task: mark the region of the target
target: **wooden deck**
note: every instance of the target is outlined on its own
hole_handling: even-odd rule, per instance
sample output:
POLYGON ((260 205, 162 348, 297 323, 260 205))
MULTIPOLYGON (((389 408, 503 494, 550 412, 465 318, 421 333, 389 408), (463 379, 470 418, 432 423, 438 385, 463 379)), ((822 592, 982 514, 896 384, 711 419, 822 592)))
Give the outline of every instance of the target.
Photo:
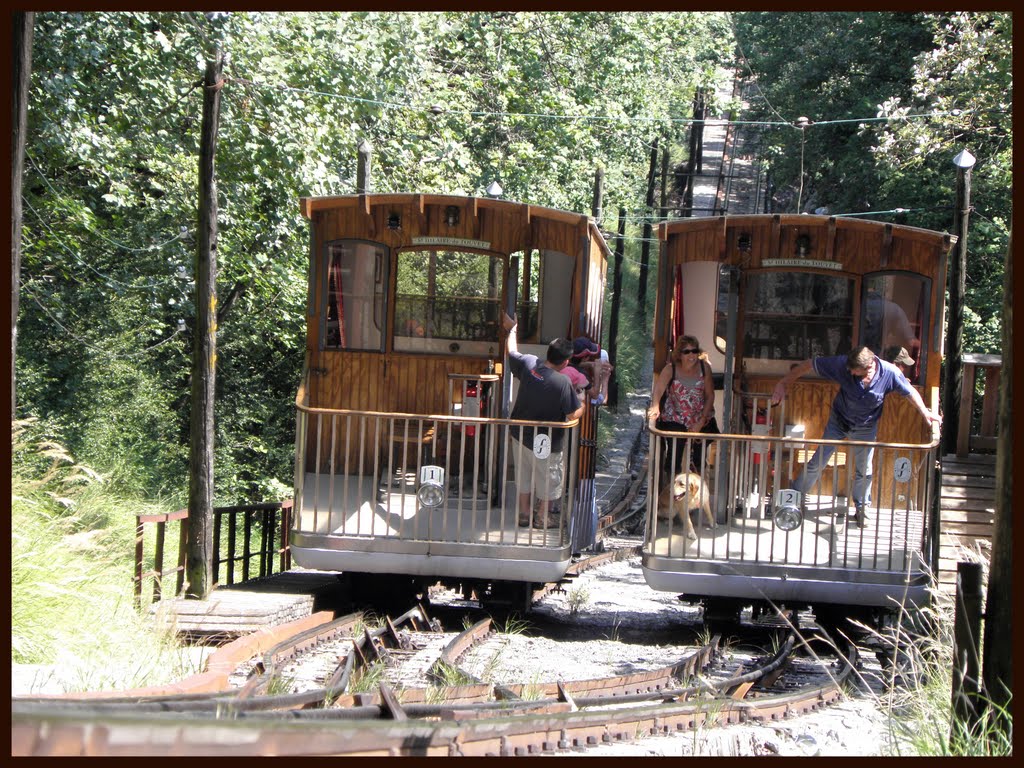
POLYGON ((909 558, 917 566, 924 521, 923 514, 918 510, 894 510, 884 507, 871 509, 871 525, 863 529, 846 522, 852 511, 845 506, 833 508, 831 500, 815 511, 811 511, 800 527, 788 534, 780 531, 769 519, 733 518, 713 529, 695 525, 696 541, 686 540, 678 523, 673 523, 670 536, 668 521, 659 518, 659 527, 651 549, 652 554, 700 560, 727 560, 865 570, 906 570, 909 558))
POLYGON ((269 626, 274 626, 305 617, 328 607, 332 591, 341 588, 336 574, 293 570, 243 584, 217 587, 206 601, 186 599, 181 597, 165 599, 151 605, 150 611, 158 625, 178 633, 215 640, 229 640, 269 626))
POLYGON ((552 527, 545 529, 518 525, 517 494, 513 483, 508 481, 499 506, 494 505, 486 492, 468 488, 450 490, 445 502, 435 509, 426 509, 416 500, 416 484, 410 474, 405 483, 392 483, 386 499, 378 502, 375 478, 352 476, 307 474, 304 484, 299 529, 305 533, 358 537, 383 537, 412 540, 505 545, 560 546, 567 533, 567 516, 551 514, 552 527))
POLYGON ((955 592, 957 562, 990 560, 995 511, 995 454, 972 453, 964 457, 949 455, 942 458, 942 484, 940 505, 941 525, 939 587, 942 592, 951 595, 955 592))

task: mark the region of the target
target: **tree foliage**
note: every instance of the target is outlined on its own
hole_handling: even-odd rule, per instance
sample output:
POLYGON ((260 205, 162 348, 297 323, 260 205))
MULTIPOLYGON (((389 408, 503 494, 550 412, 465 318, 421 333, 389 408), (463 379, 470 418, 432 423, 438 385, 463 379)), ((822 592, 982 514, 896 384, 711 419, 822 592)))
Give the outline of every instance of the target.
POLYGON ((762 155, 771 165, 777 211, 808 212, 824 207, 831 213, 875 214, 896 222, 938 230, 952 230, 956 174, 951 159, 965 147, 979 159, 973 173, 973 214, 969 234, 968 290, 964 341, 966 351, 998 352, 1000 300, 1012 200, 1012 16, 1008 13, 892 13, 820 12, 812 13, 745 13, 735 15, 736 36, 743 62, 755 79, 754 116, 773 123, 762 131, 762 155), (812 122, 801 131, 791 125, 802 115, 812 122))
POLYGON ((808 212, 824 206, 832 213, 860 212, 877 208, 878 177, 870 157, 871 139, 860 132, 858 119, 873 117, 881 100, 910 93, 910 71, 914 56, 931 43, 923 15, 907 13, 819 12, 786 13, 762 12, 735 14, 736 37, 744 65, 755 81, 751 117, 773 123, 762 131, 762 158, 770 167, 776 190, 775 209, 786 212, 808 212), (799 117, 808 118, 810 126, 801 130, 794 126, 799 117))
POLYGON ((603 162, 610 196, 629 202, 639 199, 649 142, 660 134, 680 133, 695 87, 713 85, 732 48, 722 14, 560 13, 351 13, 37 12, 24 200, 26 205, 18 375, 20 407, 54 422, 78 456, 113 473, 128 490, 182 498, 186 469, 199 125, 203 63, 218 47, 228 53, 216 166, 219 194, 219 302, 216 464, 217 498, 227 501, 283 496, 291 485, 295 394, 303 359, 309 228, 298 213, 298 196, 354 193, 358 142, 365 139, 373 146, 372 189, 379 192, 432 190, 476 195, 497 179, 509 198, 580 211, 589 210, 594 165, 603 162))
POLYGON ((940 229, 947 227, 955 212, 946 211, 942 201, 953 201, 955 180, 951 160, 961 149, 968 149, 978 160, 972 174, 972 215, 969 228, 965 339, 965 351, 998 353, 1001 347, 1002 286, 1012 210, 1012 16, 1008 13, 959 13, 927 17, 935 47, 919 55, 914 63, 912 94, 904 100, 894 97, 881 104, 878 112, 889 119, 881 130, 872 133, 877 161, 884 174, 880 192, 887 198, 908 207, 932 208, 922 215, 922 226, 940 229), (932 113, 943 117, 931 120, 907 120, 908 114, 932 113))

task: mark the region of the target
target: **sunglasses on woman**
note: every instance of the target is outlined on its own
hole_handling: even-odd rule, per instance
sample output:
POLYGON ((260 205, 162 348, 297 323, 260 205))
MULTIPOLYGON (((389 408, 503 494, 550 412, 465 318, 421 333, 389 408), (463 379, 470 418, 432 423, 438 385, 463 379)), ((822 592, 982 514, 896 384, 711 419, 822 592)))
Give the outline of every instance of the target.
POLYGON ((690 348, 680 350, 680 354, 686 355, 689 354, 697 354, 701 351, 698 349, 690 348))

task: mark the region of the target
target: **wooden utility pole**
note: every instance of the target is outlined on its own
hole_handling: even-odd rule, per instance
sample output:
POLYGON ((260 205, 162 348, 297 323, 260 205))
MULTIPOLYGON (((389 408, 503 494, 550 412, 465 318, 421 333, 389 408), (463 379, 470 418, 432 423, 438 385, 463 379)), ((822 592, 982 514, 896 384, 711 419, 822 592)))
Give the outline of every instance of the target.
POLYGON ((27 127, 27 107, 31 73, 34 12, 13 12, 12 17, 12 130, 11 157, 11 234, 12 258, 11 291, 11 420, 16 419, 16 372, 17 324, 19 308, 22 217, 22 184, 27 127))
POLYGON ((372 148, 368 141, 364 139, 359 142, 357 149, 358 154, 356 190, 357 194, 366 194, 370 192, 371 182, 371 166, 372 148))
POLYGON ((217 198, 215 159, 218 133, 224 53, 217 47, 213 60, 207 60, 204 81, 199 166, 199 240, 195 268, 196 291, 194 305, 196 309, 192 369, 190 440, 189 522, 186 551, 187 596, 205 600, 212 589, 214 461, 214 409, 217 314, 216 284, 217 268, 217 198))
POLYGON ((656 137, 651 148, 648 181, 645 202, 646 212, 643 230, 638 290, 638 314, 643 317, 646 311, 646 300, 651 240, 653 236, 652 217, 654 213, 654 200, 658 161, 658 141, 656 137))
MULTIPOLYGON (((618 324, 620 308, 620 299, 622 291, 622 274, 626 212, 625 208, 620 207, 619 211, 618 230, 614 254, 614 264, 612 302, 608 343, 608 353, 611 361, 616 361, 618 324)), ((613 369, 609 383, 608 400, 609 407, 616 407, 618 403, 618 393, 616 369, 613 369)))
POLYGON ((1012 314, 1012 232, 1005 262, 1002 332, 1002 369, 1000 378, 998 430, 997 437, 995 515, 986 607, 983 658, 983 683, 987 698, 993 708, 991 722, 1003 736, 1010 736, 1013 722, 1007 716, 1012 699, 1014 638, 1012 630, 1014 582, 1013 559, 1013 444, 1012 389, 1013 347, 1010 331, 1013 327, 1012 314))
POLYGON ((970 209, 970 175, 976 159, 965 149, 952 160, 957 167, 954 232, 957 237, 956 253, 950 264, 948 289, 949 299, 947 307, 947 329, 945 341, 945 366, 942 403, 943 424, 942 429, 942 454, 952 454, 956 452, 957 433, 959 422, 959 407, 962 391, 963 320, 966 286, 967 234, 970 209))

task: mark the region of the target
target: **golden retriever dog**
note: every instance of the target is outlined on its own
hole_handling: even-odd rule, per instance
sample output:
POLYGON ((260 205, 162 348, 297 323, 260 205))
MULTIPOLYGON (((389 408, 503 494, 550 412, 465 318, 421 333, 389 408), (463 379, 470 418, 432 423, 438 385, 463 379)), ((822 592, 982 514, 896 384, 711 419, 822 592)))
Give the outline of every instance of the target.
POLYGON ((699 509, 703 510, 708 527, 713 529, 718 526, 710 509, 708 492, 699 475, 688 472, 677 474, 672 483, 663 488, 659 497, 657 515, 660 519, 670 519, 674 513, 681 523, 685 525, 686 537, 691 540, 697 539, 688 511, 699 509))

